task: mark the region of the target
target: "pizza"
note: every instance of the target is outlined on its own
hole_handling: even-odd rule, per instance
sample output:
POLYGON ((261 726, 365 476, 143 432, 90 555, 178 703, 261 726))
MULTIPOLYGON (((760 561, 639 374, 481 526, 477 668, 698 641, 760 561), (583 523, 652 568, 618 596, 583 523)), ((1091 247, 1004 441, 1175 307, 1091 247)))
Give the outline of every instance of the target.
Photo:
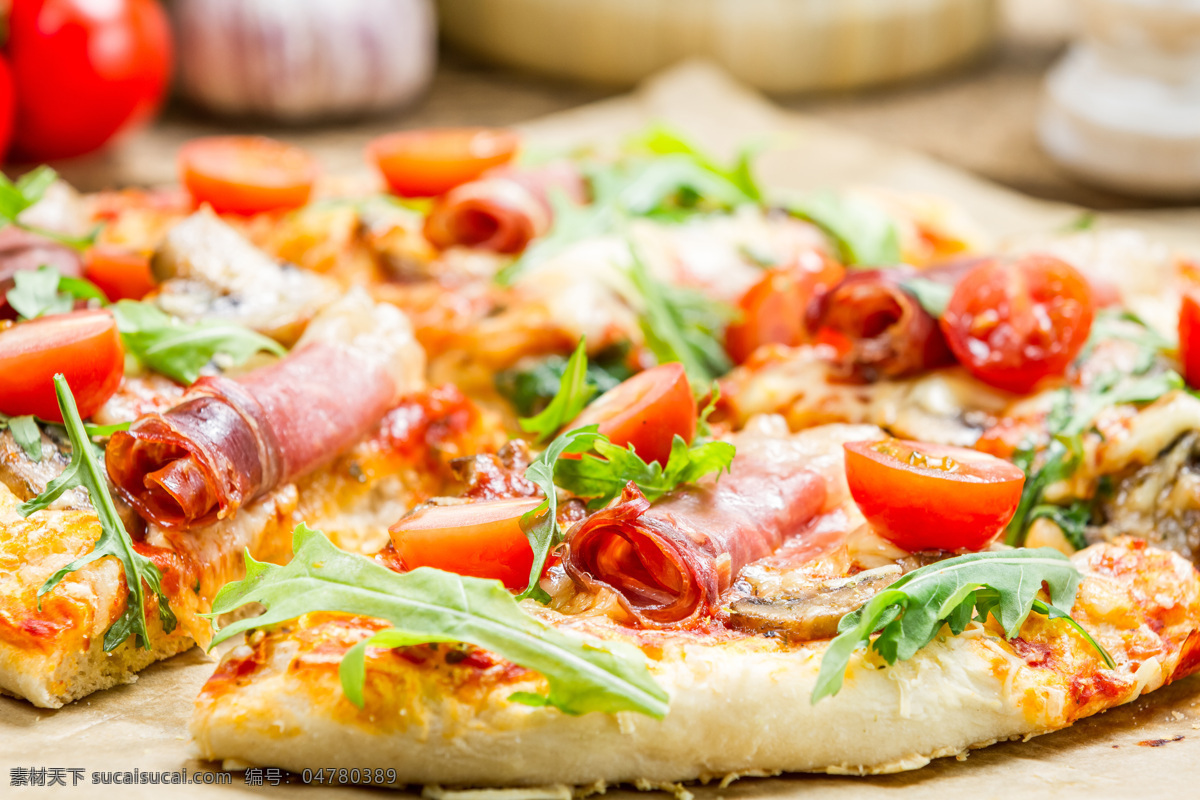
POLYGON ((198 141, 184 151, 185 188, 75 195, 45 171, 1 188, 13 209, 0 259, 9 324, 0 333, 0 389, 0 690, 52 708, 132 678, 146 665, 191 647, 232 642, 197 698, 190 733, 201 758, 231 765, 344 769, 370 783, 495 787, 635 785, 642 788, 786 772, 873 774, 905 770, 998 741, 1045 734, 1184 678, 1200 668, 1200 586, 1195 453, 1200 445, 1200 304, 1194 264, 1125 232, 1074 230, 1001 243, 940 199, 865 188, 798 196, 776 194, 755 179, 749 152, 728 166, 658 126, 621 146, 532 161, 513 160, 515 137, 504 132, 416 132, 387 138, 371 149, 394 196, 351 180, 317 181, 304 153, 265 140, 198 141))

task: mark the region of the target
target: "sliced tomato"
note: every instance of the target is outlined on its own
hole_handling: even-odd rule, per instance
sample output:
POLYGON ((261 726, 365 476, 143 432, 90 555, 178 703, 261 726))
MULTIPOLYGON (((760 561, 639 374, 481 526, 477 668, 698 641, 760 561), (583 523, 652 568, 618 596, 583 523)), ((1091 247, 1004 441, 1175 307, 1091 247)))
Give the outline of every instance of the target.
POLYGON ((845 443, 846 474, 851 494, 866 518, 880 535, 906 551, 937 550, 981 550, 1003 530, 1017 509, 1026 476, 1013 464, 974 450, 894 439, 845 443))
POLYGON ((106 310, 84 310, 20 323, 0 332, 0 407, 0 412, 12 416, 32 414, 46 420, 61 422, 62 418, 57 402, 53 382, 54 374, 61 373, 65 376, 74 396, 81 416, 86 419, 96 412, 120 386, 124 369, 124 351, 114 318, 106 310))
POLYGON ((426 129, 393 133, 375 139, 367 146, 367 154, 384 176, 392 192, 405 197, 432 197, 444 194, 455 187, 473 180, 489 169, 509 162, 517 152, 520 142, 518 135, 509 130, 482 128, 454 128, 450 129, 426 129))
POLYGON ((209 203, 216 212, 245 215, 296 208, 305 205, 309 200, 317 172, 315 162, 303 149, 268 138, 256 136, 222 136, 191 140, 180 149, 178 158, 182 181, 197 203, 209 203))
POLYGON ((1200 387, 1200 289, 1189 289, 1183 294, 1178 322, 1179 344, 1179 357, 1182 364, 1184 378, 1188 385, 1194 388, 1200 387))
POLYGON ((431 567, 467 576, 500 580, 507 588, 519 590, 527 586, 533 562, 533 551, 520 525, 520 517, 541 505, 541 498, 515 498, 445 506, 427 506, 402 519, 390 529, 393 545, 406 568, 431 567))
POLYGON ((988 261, 970 270, 957 285, 940 323, 953 354, 976 378, 999 388, 1022 393, 1032 390, 1042 378, 1063 374, 1087 341, 1094 314, 1092 289, 1087 280, 1074 267, 1052 256, 1030 255, 1014 262, 988 261))
POLYGON ((567 430, 589 425, 599 425, 599 432, 621 448, 631 445, 645 462, 657 461, 665 466, 669 456, 674 435, 679 435, 689 444, 695 435, 698 410, 683 365, 674 362, 657 366, 633 376, 597 398, 568 426, 567 430))
POLYGON ((735 363, 744 363, 759 347, 769 344, 796 346, 809 340, 810 336, 806 322, 809 307, 815 297, 841 281, 846 271, 840 264, 814 252, 810 258, 801 259, 799 264, 767 271, 761 280, 749 289, 738 302, 740 318, 727 328, 725 343, 727 352, 735 363))
POLYGON ((111 302, 123 299, 140 300, 156 287, 148 254, 115 245, 96 245, 86 253, 84 276, 102 290, 111 302))

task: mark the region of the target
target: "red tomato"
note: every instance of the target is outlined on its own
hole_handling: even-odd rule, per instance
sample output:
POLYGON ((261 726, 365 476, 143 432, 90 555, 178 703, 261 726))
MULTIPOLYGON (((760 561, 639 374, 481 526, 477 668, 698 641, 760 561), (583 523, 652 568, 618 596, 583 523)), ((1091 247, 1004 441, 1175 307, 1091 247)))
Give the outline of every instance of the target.
POLYGON ((123 299, 140 300, 157 286, 151 271, 150 257, 143 253, 113 245, 96 245, 86 253, 84 276, 102 290, 111 302, 123 299))
POLYGON ((528 583, 533 563, 533 550, 520 526, 521 517, 541 504, 542 498, 515 498, 445 506, 427 506, 402 519, 389 529, 393 544, 406 568, 431 567, 462 575, 500 580, 509 589, 522 590, 528 583))
POLYGON ((621 447, 632 445, 639 456, 647 462, 656 461, 665 465, 669 457, 674 436, 679 435, 689 444, 695 435, 698 410, 683 366, 678 363, 666 363, 637 374, 596 398, 565 430, 595 424, 610 441, 621 447))
POLYGON ((315 162, 304 150, 266 137, 250 136, 222 136, 196 139, 185 144, 179 151, 178 160, 182 181, 197 203, 208 203, 219 213, 250 215, 265 212, 298 208, 308 202, 317 173, 315 162))
POLYGON ((1179 343, 1179 357, 1182 364, 1184 378, 1188 385, 1194 388, 1200 387, 1200 298, 1197 294, 1198 290, 1187 290, 1183 295, 1178 323, 1179 343))
POLYGON ((78 156, 101 147, 119 132, 151 118, 160 106, 169 83, 173 46, 166 16, 157 0, 13 0, 7 46, 16 94, 14 153, 25 160, 38 161, 78 156))
POLYGON ((977 378, 999 388, 1021 393, 1031 391, 1041 378, 1063 374, 1087 341, 1093 318, 1092 290, 1087 280, 1071 265, 1051 256, 1031 255, 1011 263, 988 261, 970 270, 956 286, 940 324, 953 354, 977 378))
POLYGON ((484 171, 511 161, 521 143, 515 132, 499 129, 475 128, 429 129, 399 132, 377 138, 367 145, 367 154, 383 174, 393 193, 409 197, 431 197, 441 195, 458 186, 478 178, 484 171))
POLYGON ((810 338, 806 323, 806 316, 811 302, 815 296, 840 282, 845 273, 844 267, 813 252, 816 262, 769 270, 760 281, 750 288, 737 304, 741 317, 727 328, 725 342, 726 349, 734 363, 743 364, 761 346, 771 344, 794 346, 804 343, 810 338))
POLYGON ((1010 463, 975 450, 892 439, 873 442, 845 443, 846 473, 851 494, 866 518, 880 535, 909 552, 925 550, 980 550, 989 544, 1004 528, 1017 509, 1025 478, 1023 471, 1010 463))
POLYGON ((0 412, 12 416, 32 414, 46 420, 62 422, 53 384, 54 374, 61 373, 66 377, 76 401, 81 417, 87 418, 94 414, 120 386, 124 369, 124 351, 113 315, 104 310, 85 310, 23 322, 0 332, 0 373, 4 378, 0 383, 0 412))
POLYGON ((7 152, 12 139, 15 104, 12 73, 6 58, 0 55, 0 163, 2 163, 7 152))

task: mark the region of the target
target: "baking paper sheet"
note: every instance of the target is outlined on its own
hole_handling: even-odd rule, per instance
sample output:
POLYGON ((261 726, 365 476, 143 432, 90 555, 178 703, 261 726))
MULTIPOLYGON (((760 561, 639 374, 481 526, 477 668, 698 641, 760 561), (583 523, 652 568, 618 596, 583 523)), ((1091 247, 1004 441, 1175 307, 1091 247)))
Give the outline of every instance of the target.
MULTIPOLYGON (((941 195, 955 201, 997 237, 1051 232, 1079 217, 1079 208, 1027 198, 913 153, 884 146, 780 110, 707 64, 693 62, 661 74, 634 93, 521 126, 541 146, 567 148, 591 143, 610 144, 656 120, 668 122, 719 154, 731 154, 741 143, 758 137, 772 146, 760 161, 760 178, 773 187, 801 190, 849 184, 871 184, 941 195)), ((904 800, 926 797, 1097 799, 1115 797, 1200 797, 1200 677, 1192 677, 1126 706, 1082 721, 1067 730, 1022 742, 1007 742, 974 752, 964 760, 942 759, 919 771, 866 778, 815 776, 745 778, 728 786, 687 787, 698 799, 841 798, 904 800)), ((386 797, 380 790, 303 784, 301 777, 261 774, 263 786, 247 785, 244 773, 231 772, 229 785, 94 785, 93 772, 187 772, 188 780, 220 778, 220 765, 196 761, 186 732, 193 699, 216 662, 196 649, 145 670, 134 684, 102 692, 57 711, 38 709, 9 697, 0 699, 0 797, 118 796, 125 798, 299 797, 308 800, 386 797), (14 781, 55 785, 14 786, 14 781)), ((1185 249, 1200 249, 1200 214, 1191 210, 1162 213, 1100 215, 1101 224, 1133 224, 1157 239, 1185 249)), ((641 794, 611 790, 606 796, 628 800, 641 794)))

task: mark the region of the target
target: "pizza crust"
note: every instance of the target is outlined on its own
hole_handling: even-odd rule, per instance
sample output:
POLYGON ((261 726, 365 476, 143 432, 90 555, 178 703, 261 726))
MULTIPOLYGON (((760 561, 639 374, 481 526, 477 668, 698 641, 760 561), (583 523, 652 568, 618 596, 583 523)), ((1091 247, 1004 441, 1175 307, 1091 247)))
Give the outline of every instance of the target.
POLYGON ((481 786, 534 786, 558 783, 670 783, 738 774, 806 771, 862 775, 902 771, 997 741, 1046 733, 1110 706, 1127 702, 1196 667, 1200 624, 1200 578, 1183 558, 1127 542, 1095 546, 1076 558, 1087 577, 1074 613, 1119 661, 1117 670, 1106 670, 1096 653, 1059 623, 1032 616, 1018 641, 1006 642, 992 626, 974 623, 962 636, 944 634, 910 660, 890 667, 859 650, 840 693, 813 706, 810 697, 827 641, 790 645, 765 637, 624 630, 608 622, 559 619, 559 623, 634 641, 651 657, 651 671, 671 696, 670 712, 662 722, 635 713, 571 715, 509 702, 513 691, 546 691, 542 677, 503 662, 482 670, 457 666, 436 655, 373 651, 368 660, 366 707, 358 711, 343 697, 336 671, 342 652, 377 627, 369 620, 321 614, 271 633, 259 633, 227 657, 198 699, 191 730, 202 758, 302 770, 315 767, 396 769, 400 783, 481 786), (1170 619, 1151 642, 1146 635, 1165 617, 1170 619), (1170 600, 1155 588, 1164 585, 1177 586, 1170 600))

